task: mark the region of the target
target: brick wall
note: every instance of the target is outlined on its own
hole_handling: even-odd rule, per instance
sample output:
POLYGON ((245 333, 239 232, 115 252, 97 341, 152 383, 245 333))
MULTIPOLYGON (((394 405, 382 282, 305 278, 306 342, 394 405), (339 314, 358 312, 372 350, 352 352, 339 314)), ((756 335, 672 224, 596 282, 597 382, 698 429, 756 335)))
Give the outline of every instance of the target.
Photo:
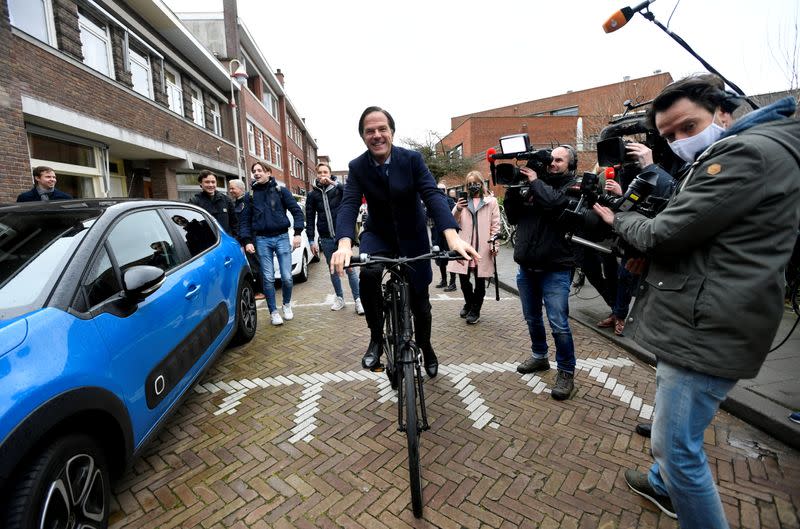
MULTIPOLYGON (((115 80, 99 77, 21 38, 15 38, 7 29, 2 31, 3 37, 12 42, 2 49, 11 51, 8 61, 10 68, 3 70, 3 75, 10 70, 10 82, 2 84, 15 92, 9 97, 11 107, 18 113, 10 115, 4 113, 0 119, 9 121, 0 133, 5 138, 14 134, 20 135, 23 140, 14 151, 24 152, 25 163, 14 162, 15 154, 3 155, 0 176, 13 169, 28 173, 27 146, 24 135, 24 123, 19 96, 23 94, 138 133, 223 162, 235 165, 235 148, 219 139, 210 132, 203 132, 188 121, 166 110, 160 110, 151 102, 143 101, 139 96, 121 89, 115 80), (29 68, 34 63, 37 68, 29 68)), ((30 187, 30 178, 21 179, 2 185, 0 193, 15 194, 30 187)), ((160 79, 160 61, 153 61, 154 80, 160 79)), ((5 152, 12 152, 13 137, 4 142, 5 152)), ((161 99, 157 88, 157 97, 166 104, 166 95, 161 99)), ((7 13, 2 22, 8 24, 7 13)), ((156 196, 163 196, 154 189, 156 196)))
POLYGON ((6 2, 0 2, 0 144, 2 148, 0 152, 0 179, 4 182, 0 187, 0 202, 13 202, 19 193, 32 187, 32 178, 25 132, 20 126, 23 120, 19 88, 13 83, 13 76, 10 65, 13 56, 11 35, 8 10, 6 2))

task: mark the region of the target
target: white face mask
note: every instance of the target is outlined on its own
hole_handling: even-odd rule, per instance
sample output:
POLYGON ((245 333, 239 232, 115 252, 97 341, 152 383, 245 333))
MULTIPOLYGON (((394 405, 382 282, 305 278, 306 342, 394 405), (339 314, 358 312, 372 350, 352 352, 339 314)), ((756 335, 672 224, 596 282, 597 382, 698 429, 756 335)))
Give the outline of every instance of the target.
POLYGON ((709 146, 721 138, 725 131, 723 127, 719 125, 715 122, 716 116, 716 112, 713 117, 711 124, 698 134, 694 136, 673 141, 669 145, 672 151, 679 157, 688 163, 694 162, 695 158, 709 146))

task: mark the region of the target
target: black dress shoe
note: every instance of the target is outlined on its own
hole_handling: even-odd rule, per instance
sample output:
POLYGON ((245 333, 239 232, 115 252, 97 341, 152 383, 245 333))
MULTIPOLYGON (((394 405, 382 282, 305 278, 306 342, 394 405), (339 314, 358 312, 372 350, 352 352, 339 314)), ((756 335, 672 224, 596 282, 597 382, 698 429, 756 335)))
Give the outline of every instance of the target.
POLYGON ((636 433, 644 437, 649 438, 651 437, 651 433, 652 425, 645 423, 639 423, 635 429, 636 433))
POLYGON ((423 353, 424 359, 424 368, 429 378, 433 378, 437 376, 438 372, 438 360, 434 352, 431 350, 423 353))
POLYGON ((435 285, 435 288, 443 288, 447 286, 447 282, 444 280, 439 283, 435 285))
POLYGON ((362 366, 363 368, 372 370, 380 366, 380 358, 382 349, 380 340, 371 339, 367 351, 362 359, 362 366))

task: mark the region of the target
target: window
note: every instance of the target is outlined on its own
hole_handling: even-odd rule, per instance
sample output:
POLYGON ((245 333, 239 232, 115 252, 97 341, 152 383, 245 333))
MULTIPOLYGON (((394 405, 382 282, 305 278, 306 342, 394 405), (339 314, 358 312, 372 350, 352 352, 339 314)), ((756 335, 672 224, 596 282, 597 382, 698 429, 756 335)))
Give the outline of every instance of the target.
POLYGON ((301 181, 304 177, 303 162, 299 159, 295 157, 294 161, 295 167, 295 172, 294 174, 295 178, 301 179, 301 181))
POLYGON ((11 24, 21 30, 40 40, 53 46, 56 46, 55 35, 55 29, 53 19, 51 0, 9 0, 8 4, 11 24))
POLYGON ((253 124, 247 121, 247 132, 248 150, 250 154, 255 156, 256 152, 255 139, 255 128, 253 124))
POLYGON ((111 52, 111 44, 109 32, 107 27, 99 25, 92 21, 83 14, 79 12, 79 18, 80 36, 82 47, 83 60, 86 65, 99 72, 109 77, 113 77, 113 68, 111 52))
POLYGON ((278 102, 276 97, 267 87, 262 94, 262 102, 266 108, 269 113, 277 120, 278 119, 278 102))
POLYGON ((573 106, 575 107, 570 107, 551 111, 550 114, 554 116, 578 116, 578 106, 573 106))
POLYGON ((267 162, 272 163, 272 142, 268 136, 264 135, 264 157, 267 162))
POLYGON ((129 66, 132 76, 133 90, 146 97, 152 99, 153 95, 152 76, 149 57, 145 54, 140 54, 133 49, 129 49, 129 66))
POLYGON ((194 85, 190 85, 189 88, 192 105, 193 117, 194 123, 205 128, 205 114, 202 91, 194 85))
POLYGON ((263 156, 263 132, 259 129, 255 129, 255 155, 260 158, 264 157, 263 156))
POLYGON ((113 228, 108 238, 110 248, 123 274, 131 266, 144 265, 156 266, 166 271, 179 264, 178 254, 170 235, 156 210, 147 210, 133 213, 122 218, 113 228))
POLYGON ((275 149, 273 160, 273 163, 276 167, 281 168, 282 164, 282 149, 281 145, 275 142, 274 141, 275 149))
POLYGON ((222 135, 222 125, 219 102, 211 100, 211 112, 213 129, 214 133, 220 136, 222 135))
POLYGON ((205 216, 198 212, 186 209, 168 209, 167 213, 178 228, 187 246, 192 257, 199 255, 216 244, 217 240, 217 234, 205 216))
POLYGON ((183 116, 183 94, 182 90, 181 79, 177 71, 165 64, 165 73, 164 71, 169 108, 174 112, 183 116))
POLYGON ((463 158, 463 144, 460 144, 454 148, 450 151, 450 158, 453 160, 459 160, 463 158))
POLYGON ((83 287, 86 298, 87 309, 93 307, 122 291, 122 287, 116 275, 107 252, 103 247, 90 269, 83 287))

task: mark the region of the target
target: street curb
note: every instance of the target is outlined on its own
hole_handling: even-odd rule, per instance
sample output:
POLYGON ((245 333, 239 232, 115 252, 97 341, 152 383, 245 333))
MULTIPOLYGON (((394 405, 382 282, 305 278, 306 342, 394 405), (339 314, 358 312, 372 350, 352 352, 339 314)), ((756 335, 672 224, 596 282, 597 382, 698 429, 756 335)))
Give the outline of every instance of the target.
MULTIPOLYGON (((722 409, 749 424, 761 430, 790 447, 800 451, 800 425, 789 420, 788 416, 794 411, 774 402, 743 387, 736 385, 721 405, 722 409)), ((612 332, 597 328, 594 321, 589 321, 588 316, 579 311, 571 311, 570 318, 583 326, 592 330, 613 342, 627 351, 638 359, 652 366, 656 366, 656 359, 655 355, 628 338, 617 336, 612 332)), ((517 286, 501 280, 497 283, 500 288, 519 297, 517 286)))

